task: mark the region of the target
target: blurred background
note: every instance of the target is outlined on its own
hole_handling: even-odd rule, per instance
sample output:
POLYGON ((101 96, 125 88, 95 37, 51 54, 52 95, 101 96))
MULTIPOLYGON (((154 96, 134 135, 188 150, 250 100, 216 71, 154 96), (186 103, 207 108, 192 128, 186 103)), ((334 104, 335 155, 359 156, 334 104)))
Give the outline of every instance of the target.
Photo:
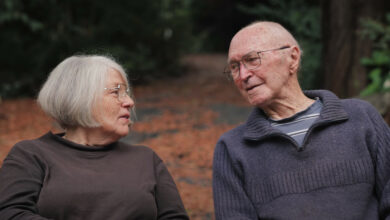
POLYGON ((223 78, 221 73, 224 67, 230 39, 242 27, 256 20, 269 20, 281 23, 296 37, 304 52, 301 71, 299 77, 303 89, 329 89, 341 97, 359 97, 372 103, 390 124, 390 0, 297 0, 293 1, 279 0, 147 0, 139 1, 117 0, 0 0, 0 165, 9 150, 17 141, 38 137, 49 130, 60 130, 41 111, 34 100, 42 84, 52 69, 65 58, 75 54, 104 54, 112 56, 126 68, 134 88, 137 104, 138 121, 130 135, 123 141, 150 146, 163 158, 177 183, 187 209, 192 219, 214 219, 211 189, 211 163, 214 146, 220 134, 244 121, 251 108, 242 100, 232 84, 223 78))
POLYGON ((294 34, 300 43, 305 55, 301 75, 301 82, 305 88, 328 88, 343 97, 359 95, 366 88, 365 94, 382 91, 388 88, 383 84, 388 77, 389 63, 389 48, 390 2, 384 0, 362 1, 342 0, 338 1, 302 0, 291 1, 275 0, 212 0, 206 1, 184 0, 149 0, 137 1, 115 0, 108 1, 76 0, 1 0, 0 5, 0 57, 0 96, 4 99, 18 97, 33 97, 51 69, 63 59, 76 53, 99 53, 110 54, 119 60, 131 72, 135 85, 169 76, 175 76, 186 73, 179 64, 180 59, 184 54, 226 52, 231 38, 238 29, 255 20, 270 20, 280 22, 294 34))

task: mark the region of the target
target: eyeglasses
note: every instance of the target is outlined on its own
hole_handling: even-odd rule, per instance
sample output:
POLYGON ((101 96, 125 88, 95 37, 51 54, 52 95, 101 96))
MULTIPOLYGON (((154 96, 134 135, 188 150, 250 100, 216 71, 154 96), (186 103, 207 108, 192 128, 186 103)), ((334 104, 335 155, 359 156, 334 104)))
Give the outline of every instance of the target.
POLYGON ((119 84, 115 87, 111 88, 105 88, 103 89, 110 91, 108 92, 114 96, 114 97, 118 99, 119 102, 123 102, 125 100, 126 96, 130 97, 130 89, 126 87, 126 85, 119 84))
POLYGON ((240 63, 242 63, 247 70, 252 70, 258 68, 261 64, 260 52, 261 53, 280 50, 286 49, 291 47, 289 46, 284 46, 279 48, 266 50, 260 51, 254 51, 250 52, 242 57, 241 60, 232 62, 228 64, 225 68, 223 73, 229 77, 237 78, 239 76, 240 70, 240 63))

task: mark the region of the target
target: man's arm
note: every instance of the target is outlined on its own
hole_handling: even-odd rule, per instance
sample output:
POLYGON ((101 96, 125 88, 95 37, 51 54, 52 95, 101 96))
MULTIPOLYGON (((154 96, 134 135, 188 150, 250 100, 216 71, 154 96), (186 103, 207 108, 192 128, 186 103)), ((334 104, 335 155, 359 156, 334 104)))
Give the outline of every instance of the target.
POLYGON ((219 141, 217 144, 214 154, 213 165, 213 191, 215 212, 216 220, 234 220, 239 219, 241 220, 258 219, 256 211, 243 188, 243 175, 233 162, 223 142, 219 141))
POLYGON ((372 106, 374 114, 373 112, 371 119, 375 129, 376 139, 374 146, 373 146, 376 150, 375 158, 374 159, 376 163, 376 189, 377 195, 379 202, 379 211, 380 219, 390 220, 390 129, 381 116, 372 106))

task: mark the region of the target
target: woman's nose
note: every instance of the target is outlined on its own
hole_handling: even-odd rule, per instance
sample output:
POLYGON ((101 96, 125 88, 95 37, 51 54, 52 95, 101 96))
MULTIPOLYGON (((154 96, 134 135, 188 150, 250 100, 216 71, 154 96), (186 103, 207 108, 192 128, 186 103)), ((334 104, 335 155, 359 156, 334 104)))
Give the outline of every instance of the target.
POLYGON ((123 100, 122 105, 124 107, 128 108, 132 108, 134 105, 134 100, 128 95, 126 95, 123 100))

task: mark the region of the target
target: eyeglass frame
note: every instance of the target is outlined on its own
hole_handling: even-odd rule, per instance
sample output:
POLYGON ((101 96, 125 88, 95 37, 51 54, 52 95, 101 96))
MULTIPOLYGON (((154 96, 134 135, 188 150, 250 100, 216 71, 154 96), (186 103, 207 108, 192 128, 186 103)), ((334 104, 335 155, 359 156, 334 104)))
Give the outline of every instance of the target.
POLYGON ((273 51, 282 50, 287 49, 292 47, 288 45, 277 48, 271 49, 259 51, 252 51, 242 56, 240 60, 236 61, 234 61, 234 63, 238 63, 239 64, 238 67, 239 67, 237 73, 239 74, 233 74, 233 73, 229 67, 233 62, 232 63, 226 65, 226 66, 224 69, 223 74, 227 76, 229 79, 234 78, 235 78, 239 75, 241 67, 240 69, 241 62, 243 64, 245 68, 249 70, 253 70, 261 66, 261 60, 260 53, 268 52, 273 51), (243 61, 250 53, 254 52, 258 55, 259 63, 258 65, 252 68, 248 68, 244 62, 243 61))
POLYGON ((117 84, 117 86, 116 87, 108 88, 105 87, 104 90, 114 91, 118 91, 117 97, 116 97, 119 102, 123 102, 123 98, 127 96, 131 98, 130 89, 124 84, 117 84), (121 94, 119 94, 121 87, 122 86, 123 86, 127 89, 124 90, 125 92, 121 94))

